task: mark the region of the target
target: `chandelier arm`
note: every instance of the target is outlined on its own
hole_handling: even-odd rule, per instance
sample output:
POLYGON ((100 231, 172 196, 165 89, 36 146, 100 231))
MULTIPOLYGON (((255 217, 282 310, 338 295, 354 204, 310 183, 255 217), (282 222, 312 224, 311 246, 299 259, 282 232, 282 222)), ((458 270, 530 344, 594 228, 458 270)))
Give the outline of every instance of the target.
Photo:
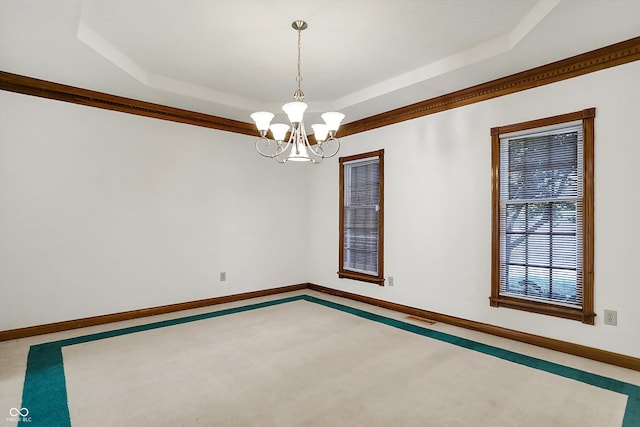
POLYGON ((271 142, 268 138, 264 137, 259 137, 255 142, 255 146, 258 153, 263 156, 269 158, 273 158, 278 154, 271 154, 263 152, 260 148, 260 144, 262 143, 267 147, 269 146, 271 142))
POLYGON ((310 145, 312 144, 307 144, 307 149, 315 155, 321 159, 325 157, 323 148, 322 147, 320 144, 316 144, 317 148, 317 149, 310 145))
POLYGON ((294 135, 293 128, 289 138, 285 144, 280 143, 278 149, 273 157, 277 162, 282 164, 286 163, 288 156, 287 152, 290 146, 293 146, 294 135), (283 158, 279 156, 285 156, 283 158))
MULTIPOLYGON (((308 136, 306 133, 306 129, 304 125, 304 124, 303 120, 299 125, 299 130, 300 138, 309 153, 309 150, 312 154, 318 157, 323 157, 317 153, 312 147, 310 143, 309 144, 308 136)), ((312 163, 316 163, 316 161, 312 158, 314 157, 309 156, 310 160, 311 158, 312 163)))
POLYGON ((327 158, 329 158, 335 156, 338 152, 341 146, 339 138, 331 137, 330 138, 326 140, 323 144, 323 153, 325 148, 329 146, 327 144, 332 142, 335 141, 335 145, 336 145, 335 149, 329 152, 331 154, 326 154, 322 157, 327 158))
POLYGON ((282 142, 279 142, 276 156, 280 155, 287 151, 288 148, 291 144, 291 138, 289 138, 289 139, 283 146, 282 142))

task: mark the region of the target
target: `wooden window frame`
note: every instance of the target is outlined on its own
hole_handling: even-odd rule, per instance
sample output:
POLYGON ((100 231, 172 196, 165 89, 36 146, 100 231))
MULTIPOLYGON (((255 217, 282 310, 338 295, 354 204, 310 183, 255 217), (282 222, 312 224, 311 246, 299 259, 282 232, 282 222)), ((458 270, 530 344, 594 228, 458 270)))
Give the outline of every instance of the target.
POLYGON ((384 245, 384 149, 339 158, 339 260, 338 277, 374 283, 384 287, 384 270, 383 265, 384 255, 383 251, 384 245), (379 188, 380 200, 378 214, 378 233, 377 250, 378 256, 377 275, 373 275, 364 273, 347 270, 344 267, 344 262, 345 256, 344 249, 345 237, 344 228, 345 224, 344 211, 344 164, 349 162, 377 157, 379 161, 379 175, 380 179, 379 188))
POLYGON ((590 108, 581 111, 499 127, 491 128, 492 148, 492 268, 490 306, 495 307, 504 307, 581 321, 582 323, 591 325, 595 324, 594 301, 594 279, 593 275, 594 259, 594 128, 595 108, 590 108), (499 290, 500 274, 500 141, 500 135, 515 132, 557 125, 581 119, 583 130, 583 209, 582 213, 584 226, 582 272, 583 270, 583 295, 582 308, 572 308, 546 302, 541 302, 501 295, 499 290))

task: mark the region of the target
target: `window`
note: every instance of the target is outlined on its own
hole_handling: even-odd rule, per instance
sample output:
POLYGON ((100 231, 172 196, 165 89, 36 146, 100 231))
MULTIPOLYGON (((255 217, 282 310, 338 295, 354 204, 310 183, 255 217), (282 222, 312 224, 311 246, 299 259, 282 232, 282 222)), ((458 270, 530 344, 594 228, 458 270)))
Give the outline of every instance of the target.
POLYGON ((340 158, 340 204, 339 221, 340 233, 339 266, 338 274, 340 278, 347 278, 375 283, 384 285, 383 264, 383 181, 384 149, 358 155, 340 158))
POLYGON ((593 150, 595 108, 578 112, 492 129, 492 285, 490 301, 492 306, 524 310, 577 320, 594 325, 593 298, 593 150))

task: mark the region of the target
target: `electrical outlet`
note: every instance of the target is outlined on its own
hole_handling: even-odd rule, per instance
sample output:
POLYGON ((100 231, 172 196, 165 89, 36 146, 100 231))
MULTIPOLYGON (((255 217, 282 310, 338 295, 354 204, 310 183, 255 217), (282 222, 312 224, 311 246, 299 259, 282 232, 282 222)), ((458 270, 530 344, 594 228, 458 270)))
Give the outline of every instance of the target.
POLYGON ((393 287, 394 285, 394 277, 392 276, 388 276, 388 282, 387 280, 388 286, 389 286, 393 287))
POLYGON ((220 272, 219 275, 219 280, 222 282, 226 281, 226 272, 220 272))
POLYGON ((604 309, 604 324, 606 325, 617 326, 617 311, 604 309))

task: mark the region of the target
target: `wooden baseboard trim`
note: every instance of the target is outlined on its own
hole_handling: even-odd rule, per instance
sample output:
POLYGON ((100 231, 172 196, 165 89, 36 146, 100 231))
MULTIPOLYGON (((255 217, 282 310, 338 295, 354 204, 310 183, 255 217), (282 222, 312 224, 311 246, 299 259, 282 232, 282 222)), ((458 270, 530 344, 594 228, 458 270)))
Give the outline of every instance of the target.
POLYGON ((293 285, 257 291, 199 300, 154 307, 85 318, 58 322, 4 331, 0 331, 0 342, 10 340, 28 337, 105 324, 151 316, 185 310, 210 306, 243 300, 288 292, 307 289, 307 283, 293 285))
POLYGON ((425 310, 330 288, 310 283, 299 284, 257 291, 180 303, 72 320, 3 331, 0 331, 0 341, 4 341, 116 322, 226 303, 308 289, 388 309, 409 315, 416 316, 521 342, 634 370, 640 371, 640 358, 630 356, 541 336, 425 310))
POLYGON ((426 318, 436 321, 501 337, 549 349, 582 357, 634 370, 640 371, 640 358, 630 356, 573 343, 563 341, 519 331, 433 312, 395 303, 338 290, 310 283, 307 287, 312 290, 329 294, 381 307, 410 315, 426 318))

